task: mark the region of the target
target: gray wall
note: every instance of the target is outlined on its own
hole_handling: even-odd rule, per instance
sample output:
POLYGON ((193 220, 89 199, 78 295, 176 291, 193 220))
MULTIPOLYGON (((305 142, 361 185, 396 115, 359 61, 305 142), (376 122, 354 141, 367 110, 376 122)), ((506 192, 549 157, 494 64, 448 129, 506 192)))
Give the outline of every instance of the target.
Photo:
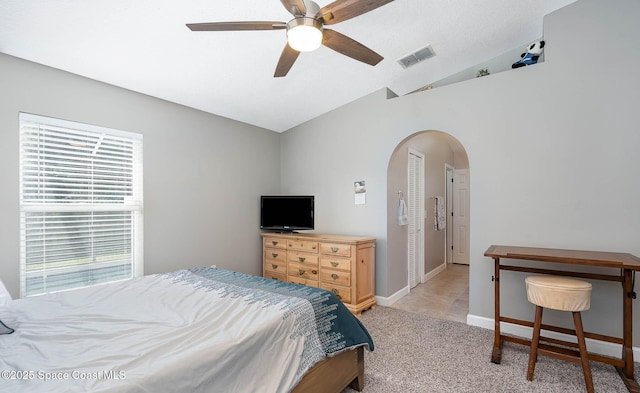
POLYGON ((19 111, 141 133, 144 137, 144 269, 147 274, 212 264, 253 274, 261 274, 261 242, 259 226, 259 194, 279 192, 279 134, 252 126, 177 105, 9 56, 0 54, 0 262, 0 277, 14 297, 19 296, 19 111))
MULTIPOLYGON (((377 240, 376 261, 376 294, 387 298, 406 286, 405 260, 391 253, 387 245, 387 200, 396 196, 387 186, 387 166, 396 147, 407 137, 425 130, 439 130, 450 134, 461 142, 468 154, 471 181, 470 314, 493 319, 492 261, 482 255, 490 244, 505 244, 628 252, 640 256, 640 207, 640 183, 638 179, 640 136, 636 114, 640 100, 640 74, 634 65, 640 64, 640 52, 633 50, 640 40, 640 2, 633 0, 581 0, 546 17, 544 21, 545 62, 529 67, 513 70, 388 100, 385 91, 377 92, 288 131, 282 135, 282 190, 317 193, 320 205, 317 214, 317 231, 375 236, 377 240), (362 179, 367 183, 367 205, 353 205, 352 182, 362 179)), ((585 325, 598 332, 618 335, 621 330, 621 297, 619 283, 594 283, 593 308, 584 315, 585 325)), ((515 317, 531 318, 532 309, 527 302, 522 277, 505 273, 503 310, 515 317)), ((565 323, 564 315, 550 314, 550 322, 565 323)), ((640 326, 636 303, 635 322, 636 332, 640 326)))

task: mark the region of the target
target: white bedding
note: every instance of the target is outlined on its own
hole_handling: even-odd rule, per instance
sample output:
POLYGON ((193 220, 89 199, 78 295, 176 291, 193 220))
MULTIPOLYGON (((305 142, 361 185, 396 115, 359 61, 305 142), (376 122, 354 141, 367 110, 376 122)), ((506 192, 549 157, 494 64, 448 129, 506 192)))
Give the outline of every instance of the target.
POLYGON ((303 364, 302 350, 308 351, 306 359, 320 360, 326 356, 314 334, 301 334, 300 315, 314 312, 308 301, 282 297, 281 303, 271 295, 268 302, 254 296, 230 296, 227 292, 182 282, 176 283, 173 275, 151 275, 128 281, 14 301, 14 333, 0 336, 0 392, 272 392, 288 392, 313 364, 303 364))

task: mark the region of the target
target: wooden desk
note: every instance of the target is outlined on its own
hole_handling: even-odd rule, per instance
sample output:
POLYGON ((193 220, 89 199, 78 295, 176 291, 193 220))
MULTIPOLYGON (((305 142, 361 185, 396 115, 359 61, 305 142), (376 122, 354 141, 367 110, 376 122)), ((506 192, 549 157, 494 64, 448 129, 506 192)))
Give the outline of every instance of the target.
MULTIPOLYGON (((622 293, 623 311, 623 338, 585 332, 585 337, 622 345, 622 354, 620 359, 594 354, 589 354, 589 359, 614 365, 630 392, 640 392, 640 386, 634 379, 632 314, 632 302, 636 295, 633 288, 636 271, 640 270, 640 259, 628 253, 619 253, 507 246, 491 245, 483 255, 494 259, 495 267, 494 279, 495 302, 495 326, 492 362, 499 364, 501 359, 502 342, 507 341, 530 346, 532 341, 525 339, 502 335, 500 331, 500 322, 505 322, 532 327, 534 323, 502 316, 500 312, 500 270, 518 271, 527 273, 550 274, 600 280, 621 282, 623 289, 622 293), (620 275, 600 274, 556 270, 505 265, 500 263, 500 258, 560 263, 603 268, 615 268, 620 269, 620 275)), ((575 334, 574 330, 542 324, 542 329, 567 334, 575 334)), ((557 347, 546 345, 552 352, 557 347)), ((547 342, 553 343, 554 339, 548 339, 547 342)))

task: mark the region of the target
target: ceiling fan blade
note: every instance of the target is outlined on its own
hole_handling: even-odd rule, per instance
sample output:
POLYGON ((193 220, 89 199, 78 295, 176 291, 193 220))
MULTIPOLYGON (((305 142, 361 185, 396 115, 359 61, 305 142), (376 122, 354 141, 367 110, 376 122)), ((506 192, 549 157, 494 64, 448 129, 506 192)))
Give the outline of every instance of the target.
POLYGON ((384 59, 382 56, 356 41, 342 34, 330 29, 323 29, 323 37, 322 44, 331 49, 354 59, 374 66, 384 59))
POLYGON ((304 2, 304 0, 281 0, 281 2, 284 6, 292 15, 297 16, 305 16, 307 11, 306 6, 304 2))
POLYGON ((246 21, 244 22, 224 22, 202 23, 198 23, 186 24, 187 27, 193 31, 231 31, 254 30, 271 30, 286 29, 286 23, 277 21, 246 21))
POLYGON ((323 22, 325 24, 329 25, 334 24, 356 17, 393 1, 394 0, 337 0, 320 9, 317 15, 323 22))
POLYGON ((274 75, 274 77, 282 77, 286 76, 289 71, 296 60, 300 52, 295 50, 286 44, 283 50, 277 65, 274 75))

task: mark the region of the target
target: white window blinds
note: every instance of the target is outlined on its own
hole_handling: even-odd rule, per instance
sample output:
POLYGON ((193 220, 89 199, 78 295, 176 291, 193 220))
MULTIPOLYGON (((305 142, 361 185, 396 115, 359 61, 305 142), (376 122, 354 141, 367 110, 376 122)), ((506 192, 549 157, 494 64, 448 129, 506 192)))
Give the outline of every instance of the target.
POLYGON ((20 117, 20 199, 21 221, 21 297, 87 286, 130 278, 142 274, 142 135, 22 113, 20 117))

